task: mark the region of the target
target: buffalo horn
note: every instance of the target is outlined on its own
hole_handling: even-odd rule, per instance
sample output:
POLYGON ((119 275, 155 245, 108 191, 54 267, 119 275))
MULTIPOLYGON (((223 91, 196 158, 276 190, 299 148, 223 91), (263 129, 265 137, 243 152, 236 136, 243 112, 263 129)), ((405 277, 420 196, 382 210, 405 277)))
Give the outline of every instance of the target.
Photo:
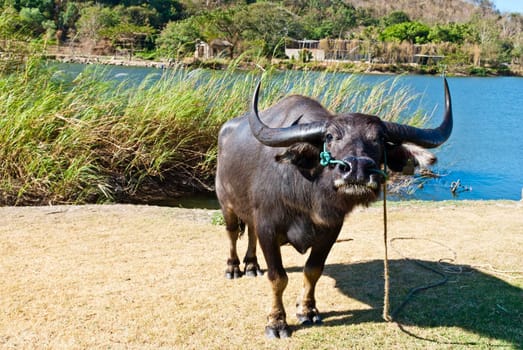
POLYGON ((256 87, 252 102, 252 109, 249 115, 249 121, 251 130, 256 139, 265 145, 273 147, 286 147, 298 142, 318 142, 322 140, 325 133, 325 122, 315 122, 304 124, 296 124, 288 127, 276 128, 271 128, 261 121, 258 110, 258 99, 261 82, 260 80, 256 87))
POLYGON ((453 126, 451 98, 447 81, 448 80, 444 79, 445 103, 445 109, 443 121, 437 128, 431 129, 423 129, 405 125, 389 122, 384 122, 387 130, 387 141, 399 144, 406 142, 415 144, 425 148, 434 148, 444 143, 450 136, 453 126))

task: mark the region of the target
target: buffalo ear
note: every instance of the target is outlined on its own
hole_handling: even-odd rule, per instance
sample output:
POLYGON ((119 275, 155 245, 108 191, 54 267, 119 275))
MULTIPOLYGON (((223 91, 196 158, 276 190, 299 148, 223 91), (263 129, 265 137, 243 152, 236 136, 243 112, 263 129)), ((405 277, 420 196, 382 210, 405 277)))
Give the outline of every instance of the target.
POLYGON ((413 175, 416 166, 427 167, 433 164, 437 161, 437 157, 433 154, 420 146, 406 143, 401 145, 389 145, 386 150, 387 154, 387 165, 392 171, 401 172, 406 175, 413 175))
POLYGON ((319 159, 320 149, 309 143, 296 143, 287 148, 283 153, 276 155, 275 159, 277 162, 291 164, 297 167, 302 176, 311 181, 315 179, 321 171, 322 166, 319 163, 319 159))
POLYGON ((278 154, 275 158, 277 162, 284 163, 289 163, 294 165, 301 170, 311 170, 315 168, 319 165, 319 156, 320 152, 318 148, 309 143, 296 143, 285 149, 284 153, 278 154))

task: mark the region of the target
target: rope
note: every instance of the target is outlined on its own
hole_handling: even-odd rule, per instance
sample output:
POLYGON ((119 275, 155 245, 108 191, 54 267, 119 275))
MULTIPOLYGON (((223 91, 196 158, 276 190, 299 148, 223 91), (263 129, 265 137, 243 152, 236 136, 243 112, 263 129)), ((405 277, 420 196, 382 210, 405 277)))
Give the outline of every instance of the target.
MULTIPOLYGON (((409 292, 402 302, 391 314, 391 319, 395 319, 399 313, 417 293, 436 287, 440 286, 448 282, 449 277, 445 273, 454 274, 458 274, 463 273, 463 267, 447 267, 443 268, 442 266, 443 262, 448 263, 452 262, 456 260, 456 253, 451 249, 446 246, 445 247, 451 250, 453 254, 453 258, 447 259, 441 259, 437 262, 444 272, 438 270, 428 265, 424 264, 419 261, 410 259, 396 250, 395 251, 399 254, 406 260, 411 262, 419 266, 440 276, 441 276, 441 279, 435 282, 413 288, 409 292)), ((421 238, 407 237, 398 237, 391 239, 391 243, 397 240, 418 240, 421 238)), ((442 246, 445 246, 440 243, 430 239, 425 239, 425 240, 436 243, 442 246)))
MULTIPOLYGON (((419 265, 443 277, 443 279, 431 284, 418 287, 412 289, 402 303, 390 314, 390 279, 389 272, 388 249, 387 206, 387 182, 388 178, 387 169, 387 162, 386 151, 384 148, 384 167, 383 171, 379 169, 372 170, 377 173, 383 176, 383 216, 384 238, 384 293, 383 312, 382 316, 385 321, 392 322, 401 310, 410 300, 416 293, 444 284, 448 281, 448 277, 444 274, 426 265, 416 262, 419 265)), ((344 161, 336 160, 328 150, 327 150, 326 141, 323 146, 323 150, 320 154, 320 164, 325 167, 332 164, 348 165, 344 161)))
POLYGON ((387 212, 387 178, 388 180, 387 171, 387 164, 386 149, 384 149, 384 168, 383 172, 384 176, 383 187, 383 211, 384 245, 384 299, 383 314, 382 316, 385 321, 389 322, 393 321, 393 320, 390 314, 390 294, 389 296, 390 286, 389 268, 388 257, 388 243, 387 212))
POLYGON ((393 321, 393 319, 389 312, 390 312, 390 298, 389 293, 390 285, 388 257, 388 241, 387 234, 388 236, 387 223, 387 216, 386 195, 387 183, 385 180, 383 183, 383 213, 384 235, 384 301, 383 314, 382 316, 385 321, 389 322, 393 321))

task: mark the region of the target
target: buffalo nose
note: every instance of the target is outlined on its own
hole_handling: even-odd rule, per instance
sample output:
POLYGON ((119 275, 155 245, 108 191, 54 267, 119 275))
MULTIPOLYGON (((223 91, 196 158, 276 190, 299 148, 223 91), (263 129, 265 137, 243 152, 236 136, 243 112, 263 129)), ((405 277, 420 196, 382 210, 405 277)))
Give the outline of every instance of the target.
POLYGON ((370 169, 376 168, 376 163, 371 158, 365 157, 347 157, 343 159, 343 164, 339 164, 339 169, 344 179, 348 180, 352 180, 363 181, 368 177, 370 169))
POLYGON ((354 164, 354 158, 352 157, 348 158, 346 158, 341 162, 340 162, 338 167, 339 171, 343 174, 347 174, 351 172, 353 168, 354 164))

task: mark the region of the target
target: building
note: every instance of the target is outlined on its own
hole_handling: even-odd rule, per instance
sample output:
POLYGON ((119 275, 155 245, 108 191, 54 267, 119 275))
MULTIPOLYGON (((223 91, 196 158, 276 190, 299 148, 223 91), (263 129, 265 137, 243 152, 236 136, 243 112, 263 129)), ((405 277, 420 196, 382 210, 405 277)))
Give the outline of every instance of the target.
POLYGON ((233 51, 233 44, 226 40, 220 39, 214 39, 209 43, 207 43, 198 39, 195 48, 195 58, 204 60, 209 58, 232 57, 233 51))
POLYGON ((405 42, 400 43, 378 42, 373 42, 358 40, 328 39, 316 40, 306 40, 285 39, 285 53, 288 58, 305 62, 312 61, 324 61, 375 62, 392 64, 399 63, 423 65, 436 65, 442 61, 445 56, 436 54, 437 50, 433 45, 417 45, 405 42))

